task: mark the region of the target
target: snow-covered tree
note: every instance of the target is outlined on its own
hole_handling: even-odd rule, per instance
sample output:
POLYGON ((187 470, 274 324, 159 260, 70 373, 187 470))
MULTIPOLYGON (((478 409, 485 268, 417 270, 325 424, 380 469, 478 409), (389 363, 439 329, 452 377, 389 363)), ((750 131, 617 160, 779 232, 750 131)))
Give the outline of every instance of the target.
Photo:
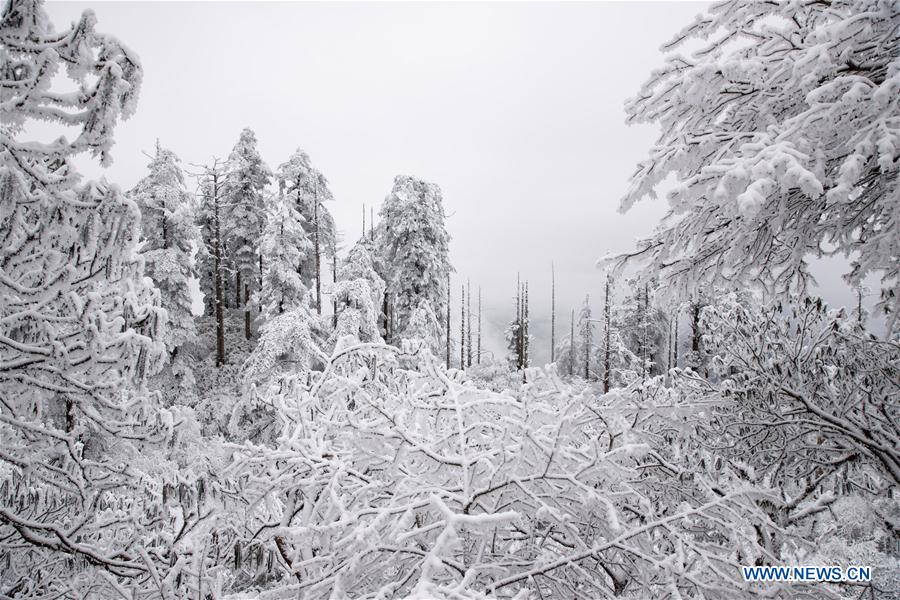
POLYGON ((732 453, 756 465, 759 477, 768 471, 770 483, 788 489, 792 483, 819 484, 819 478, 834 472, 847 461, 874 466, 882 477, 881 488, 900 485, 900 412, 896 384, 900 379, 900 343, 876 340, 866 333, 857 320, 845 310, 830 310, 818 299, 805 298, 787 305, 750 306, 731 293, 705 309, 701 318, 707 334, 703 337, 717 358, 713 364, 724 383, 719 387, 734 400, 735 408, 720 420, 729 443, 723 445, 732 453))
POLYGON ((436 357, 444 345, 442 326, 439 319, 427 300, 422 299, 410 315, 405 327, 400 333, 401 339, 416 340, 421 340, 436 357))
POLYGON ((321 314, 322 262, 337 248, 337 230, 332 216, 324 203, 334 200, 325 176, 312 166, 310 158, 303 150, 297 149, 286 162, 279 166, 276 175, 279 185, 286 197, 295 203, 298 211, 304 219, 304 228, 313 245, 313 249, 298 267, 300 273, 306 286, 311 290, 315 286, 315 299, 317 311, 321 314))
POLYGON ((199 237, 195 222, 195 205, 193 197, 185 188, 184 177, 178 157, 171 151, 160 147, 157 141, 156 152, 148 166, 150 173, 140 181, 129 194, 141 211, 141 239, 143 243, 141 251, 145 261, 145 271, 160 291, 162 306, 167 312, 165 343, 170 352, 174 352, 184 343, 192 340, 196 335, 192 310, 193 301, 188 282, 195 277, 194 249, 199 237))
POLYGON ((151 569, 168 575, 168 556, 161 560, 147 533, 153 526, 145 510, 147 495, 138 482, 153 478, 144 450, 157 431, 157 409, 143 387, 145 377, 158 369, 165 355, 161 326, 164 319, 151 281, 143 276, 139 252, 140 214, 135 203, 106 181, 80 183, 72 158, 87 151, 107 166, 116 123, 133 112, 142 75, 137 57, 112 36, 95 31, 96 16, 87 10, 72 28, 55 32, 40 1, 7 1, 0 15, 0 381, 0 588, 4 597, 113 597, 126 584, 136 597, 145 597, 151 569), (59 127, 60 137, 48 144, 24 139, 26 123, 35 118, 59 127), (145 555, 139 539, 153 548, 154 555, 145 555))
POLYGON ((378 328, 378 319, 386 285, 376 272, 367 242, 362 238, 351 249, 338 270, 338 280, 332 286, 329 292, 335 302, 337 317, 337 322, 332 337, 335 342, 348 335, 362 342, 382 341, 378 328))
POLYGON ((343 338, 349 336, 357 342, 380 342, 381 338, 378 326, 379 309, 369 283, 365 278, 360 277, 353 279, 343 279, 333 284, 329 292, 335 300, 337 307, 337 322, 332 335, 332 342, 337 343, 343 338))
POLYGON ((308 304, 303 303, 281 313, 277 313, 265 322, 260 329, 259 340, 243 366, 246 382, 254 382, 276 379, 285 372, 305 372, 321 364, 327 357, 321 350, 324 332, 308 304))
POLYGON ((891 0, 842 0, 834 2, 761 2, 757 0, 733 0, 716 4, 663 48, 670 53, 689 43, 698 46, 689 55, 671 54, 664 67, 655 72, 627 107, 629 123, 658 123, 662 131, 648 159, 639 165, 621 207, 624 211, 653 192, 671 173, 677 182, 668 195, 670 210, 657 232, 619 262, 632 258, 647 259, 647 278, 658 275, 683 297, 700 288, 727 290, 760 285, 777 294, 806 288, 808 256, 847 254, 853 266, 846 278, 855 286, 870 272, 882 273, 882 309, 888 312, 889 329, 896 329, 900 291, 900 176, 900 4, 891 0))
POLYGON ((378 307, 382 301, 383 295, 387 285, 378 274, 370 249, 370 245, 361 239, 349 251, 338 272, 338 278, 342 281, 351 281, 357 279, 363 279, 368 283, 373 304, 378 307))
POLYGON ((626 346, 640 361, 639 375, 645 377, 659 374, 667 367, 664 354, 666 348, 665 342, 668 326, 663 313, 655 304, 657 288, 649 283, 642 283, 638 280, 629 281, 630 289, 622 304, 615 312, 615 326, 626 346))
POLYGON ((576 359, 576 364, 580 365, 578 371, 585 379, 589 379, 596 374, 596 370, 592 368, 592 359, 595 355, 594 332, 594 322, 590 305, 590 299, 587 295, 579 313, 577 329, 580 339, 580 346, 581 356, 576 359))
POLYGON ((257 304, 262 308, 263 318, 267 319, 308 302, 308 290, 298 271, 298 266, 307 260, 313 249, 304 227, 305 220, 292 200, 281 193, 270 200, 268 210, 266 226, 260 244, 260 251, 265 260, 262 285, 257 304))
POLYGON ((259 243, 266 223, 264 190, 270 181, 271 173, 258 152, 256 136, 252 130, 245 128, 229 156, 224 190, 225 204, 224 227, 228 252, 235 272, 235 307, 244 305, 245 315, 245 337, 250 340, 250 294, 257 289, 262 276, 264 257, 259 254, 259 243))
MULTIPOLYGON (((414 312, 424 299, 435 314, 444 315, 446 308, 447 291, 446 286, 447 276, 452 269, 449 260, 449 245, 450 237, 445 228, 445 218, 440 187, 409 176, 400 175, 395 177, 392 191, 386 199, 379 213, 381 218, 376 232, 379 251, 385 271, 382 275, 387 284, 391 303, 395 310, 394 329, 401 332, 405 330, 414 312)), ((441 325, 441 339, 444 333, 441 325)))
POLYGON ((197 252, 200 289, 204 295, 205 313, 214 317, 216 325, 216 366, 224 365, 226 356, 224 311, 227 301, 226 287, 228 279, 227 266, 227 253, 223 228, 225 167, 219 159, 213 159, 212 164, 204 166, 200 175, 201 201, 198 211, 198 218, 202 243, 197 252))
MULTIPOLYGON (((271 597, 293 596, 300 588, 308 599, 346 596, 463 599, 546 597, 698 598, 727 599, 814 594, 821 587, 797 583, 783 593, 773 584, 745 585, 738 565, 779 559, 758 540, 758 531, 777 528, 757 503, 780 501, 770 488, 745 486, 738 469, 713 461, 685 423, 701 410, 688 403, 693 387, 655 390, 662 412, 628 392, 612 396, 606 406, 538 369, 522 397, 486 391, 449 378, 435 356, 378 344, 360 344, 335 351, 321 373, 288 376, 267 400, 273 411, 278 446, 233 445, 233 463, 226 471, 243 482, 242 491, 256 502, 220 539, 236 559, 229 582, 242 595, 260 586, 267 573, 271 597)), ((796 536, 786 531, 785 544, 796 544, 796 536)), ((794 514, 810 507, 803 501, 794 514)))

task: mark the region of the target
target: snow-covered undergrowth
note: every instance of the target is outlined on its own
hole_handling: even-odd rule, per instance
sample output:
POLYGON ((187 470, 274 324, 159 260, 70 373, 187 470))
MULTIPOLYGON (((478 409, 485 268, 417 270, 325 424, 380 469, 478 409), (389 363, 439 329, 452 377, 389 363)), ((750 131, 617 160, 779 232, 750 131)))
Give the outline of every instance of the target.
POLYGON ((772 526, 758 502, 778 502, 777 494, 745 483, 689 440, 688 417, 710 405, 692 405, 677 394, 658 386, 653 403, 666 405, 659 411, 640 406, 645 392, 610 394, 603 399, 579 393, 550 372, 532 369, 529 382, 517 393, 480 390, 460 376, 450 378, 429 351, 412 341, 401 349, 377 344, 357 344, 336 353, 322 373, 286 377, 257 392, 258 408, 269 413, 280 433, 272 444, 225 444, 233 460, 211 485, 228 508, 217 516, 217 538, 235 561, 215 577, 214 588, 259 598, 398 597, 435 598, 530 597, 602 597, 614 591, 627 598, 691 596, 701 592, 707 597, 738 598, 747 585, 740 581, 738 565, 769 558, 758 542, 757 528, 772 526))

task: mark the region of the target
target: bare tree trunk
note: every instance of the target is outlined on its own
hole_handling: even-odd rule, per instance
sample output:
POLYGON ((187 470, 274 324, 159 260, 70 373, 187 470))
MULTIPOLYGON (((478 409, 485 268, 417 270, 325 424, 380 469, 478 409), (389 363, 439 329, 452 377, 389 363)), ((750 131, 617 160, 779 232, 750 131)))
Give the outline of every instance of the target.
POLYGON ((461 285, 461 293, 460 312, 461 316, 460 333, 460 368, 461 370, 465 368, 465 329, 466 325, 465 306, 465 286, 461 285))
POLYGON ((247 340, 251 340, 251 332, 250 303, 250 290, 249 285, 245 283, 244 288, 244 303, 245 313, 244 311, 245 319, 245 337, 247 340))
POLYGON ((221 262, 222 278, 222 284, 223 290, 222 292, 223 308, 227 309, 230 308, 229 303, 230 294, 229 291, 229 282, 227 258, 229 256, 227 240, 220 239, 221 262))
POLYGON ((219 195, 218 184, 218 173, 213 172, 213 196, 212 200, 214 213, 213 221, 214 233, 213 249, 214 259, 214 288, 215 292, 214 303, 216 326, 216 366, 221 367, 225 362, 224 314, 223 308, 222 261, 220 239, 219 195))
POLYGON ((240 270, 236 269, 235 278, 235 308, 240 308, 241 304, 242 283, 242 279, 240 270))
POLYGON ((389 313, 389 309, 388 292, 386 291, 384 292, 382 310, 384 322, 384 338, 386 343, 390 343, 390 336, 389 313))
MULTIPOLYGON (((337 284, 337 274, 338 268, 337 264, 336 241, 334 241, 332 247, 332 261, 333 283, 337 284)), ((338 307, 337 298, 333 296, 332 300, 333 308, 332 327, 337 328, 338 307)), ((334 291, 332 291, 332 295, 334 296, 334 291)))
POLYGON ((604 319, 604 325, 605 329, 604 336, 604 372, 603 389, 604 393, 608 392, 610 388, 610 342, 611 338, 610 334, 611 326, 610 303, 610 280, 607 274, 605 286, 604 319))
POLYGON ((467 366, 471 366, 473 363, 473 355, 474 355, 472 343, 473 333, 473 315, 471 305, 471 284, 469 280, 467 280, 467 366))
MULTIPOLYGON (((529 365, 529 358, 528 354, 529 350, 529 344, 528 331, 529 327, 528 292, 528 283, 527 280, 524 284, 523 303, 522 336, 523 358, 522 356, 523 369, 527 369, 529 365)), ((526 377, 523 371, 523 383, 526 377)))
POLYGON ((450 369, 451 344, 450 340, 451 332, 451 314, 452 296, 450 279, 450 275, 448 271, 447 276, 447 292, 446 321, 445 331, 446 339, 446 368, 450 369))
POLYGON ((515 319, 516 327, 516 339, 515 343, 516 355, 516 369, 521 371, 522 365, 522 288, 520 278, 517 273, 516 317, 515 319))
POLYGON ((366 218, 365 203, 363 203, 362 208, 362 238, 365 239, 366 235, 366 218))
POLYGON ((674 324, 674 332, 673 355, 673 367, 678 369, 678 350, 679 336, 678 338, 679 330, 679 311, 677 307, 675 311, 674 324))
POLYGON ((317 314, 321 315, 322 310, 321 295, 321 264, 320 247, 319 224, 318 208, 319 204, 318 197, 318 185, 316 181, 314 204, 314 250, 316 277, 316 304, 317 314))
POLYGON ((555 267, 553 263, 551 263, 551 363, 555 362, 555 267))
POLYGON ((641 364, 642 381, 644 381, 648 375, 647 370, 647 365, 649 352, 648 349, 649 342, 648 338, 649 304, 649 294, 648 285, 644 284, 644 293, 642 317, 642 330, 641 353, 641 364))
POLYGON ((590 376, 589 366, 590 368, 590 361, 591 335, 591 326, 590 321, 586 321, 583 331, 584 357, 584 377, 587 382, 590 376))
MULTIPOLYGON (((259 280, 260 292, 262 288, 263 276, 263 258, 260 252, 259 259, 259 280)), ((260 313, 262 312, 262 303, 260 302, 257 308, 257 312, 260 313)))
POLYGON ((482 305, 481 288, 479 285, 478 292, 478 318, 477 322, 478 326, 477 345, 477 364, 481 365, 482 343, 482 305))
POLYGON ((574 332, 575 330, 574 324, 575 324, 574 316, 576 311, 572 308, 571 315, 570 345, 569 375, 574 376, 575 351, 575 346, 574 342, 575 336, 574 332))

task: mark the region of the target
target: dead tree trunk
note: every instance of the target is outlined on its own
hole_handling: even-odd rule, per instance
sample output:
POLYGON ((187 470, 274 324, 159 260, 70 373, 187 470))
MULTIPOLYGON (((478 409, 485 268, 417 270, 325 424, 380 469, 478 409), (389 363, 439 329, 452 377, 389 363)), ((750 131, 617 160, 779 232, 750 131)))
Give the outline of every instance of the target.
POLYGON ((472 363, 472 328, 471 324, 472 320, 471 305, 471 285, 469 280, 467 280, 467 320, 468 324, 466 332, 467 358, 467 367, 471 367, 472 363))
POLYGON ((610 303, 610 279, 607 275, 605 286, 604 319, 604 364, 603 387, 604 394, 608 392, 610 388, 610 342, 611 338, 610 334, 611 326, 610 303))
POLYGON ((322 310, 321 297, 321 267, 320 244, 319 206, 318 195, 318 184, 316 181, 314 197, 314 252, 316 276, 316 302, 317 314, 321 315, 322 310))
POLYGON ((551 363, 555 362, 555 266, 551 262, 551 363))
POLYGON ((481 365, 482 343, 482 314, 481 310, 482 304, 481 292, 481 288, 479 285, 478 292, 478 318, 477 322, 478 326, 477 343, 477 364, 481 365))

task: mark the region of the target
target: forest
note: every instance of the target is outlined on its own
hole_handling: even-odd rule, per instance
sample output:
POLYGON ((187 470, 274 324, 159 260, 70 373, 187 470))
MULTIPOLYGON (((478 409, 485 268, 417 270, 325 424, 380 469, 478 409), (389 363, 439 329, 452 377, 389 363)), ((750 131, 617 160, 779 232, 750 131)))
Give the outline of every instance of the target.
POLYGON ((138 54, 102 28, 102 12, 87 11, 69 28, 51 22, 42 0, 6 0, 0 19, 0 599, 421 599, 900 599, 900 4, 895 0, 727 0, 716 3, 663 46, 659 66, 624 106, 623 120, 657 126, 658 137, 630 178, 621 211, 664 192, 668 213, 626 252, 599 257, 596 275, 606 293, 572 312, 556 303, 556 271, 550 287, 520 278, 508 308, 505 356, 484 349, 481 288, 450 283, 454 267, 441 185, 399 174, 380 206, 364 208, 359 222, 338 224, 331 209, 339 200, 307 151, 263 158, 253 128, 235 131, 233 148, 210 148, 206 164, 186 163, 161 140, 147 156, 116 157, 146 163, 145 176, 131 189, 80 176, 76 161, 111 162, 117 125, 137 112, 144 70, 138 54), (749 581, 742 566, 869 566, 870 580, 749 581), (860 298, 854 306, 830 306, 813 292, 809 263, 826 256, 847 257, 846 283, 860 298), (549 337, 531 330, 536 296, 552 298, 549 337), (42 142, 29 135, 34 120, 60 128, 55 140, 42 142), (864 279, 879 280, 875 309, 863 307, 864 279), (546 365, 532 359, 536 346, 550 349, 546 365))

